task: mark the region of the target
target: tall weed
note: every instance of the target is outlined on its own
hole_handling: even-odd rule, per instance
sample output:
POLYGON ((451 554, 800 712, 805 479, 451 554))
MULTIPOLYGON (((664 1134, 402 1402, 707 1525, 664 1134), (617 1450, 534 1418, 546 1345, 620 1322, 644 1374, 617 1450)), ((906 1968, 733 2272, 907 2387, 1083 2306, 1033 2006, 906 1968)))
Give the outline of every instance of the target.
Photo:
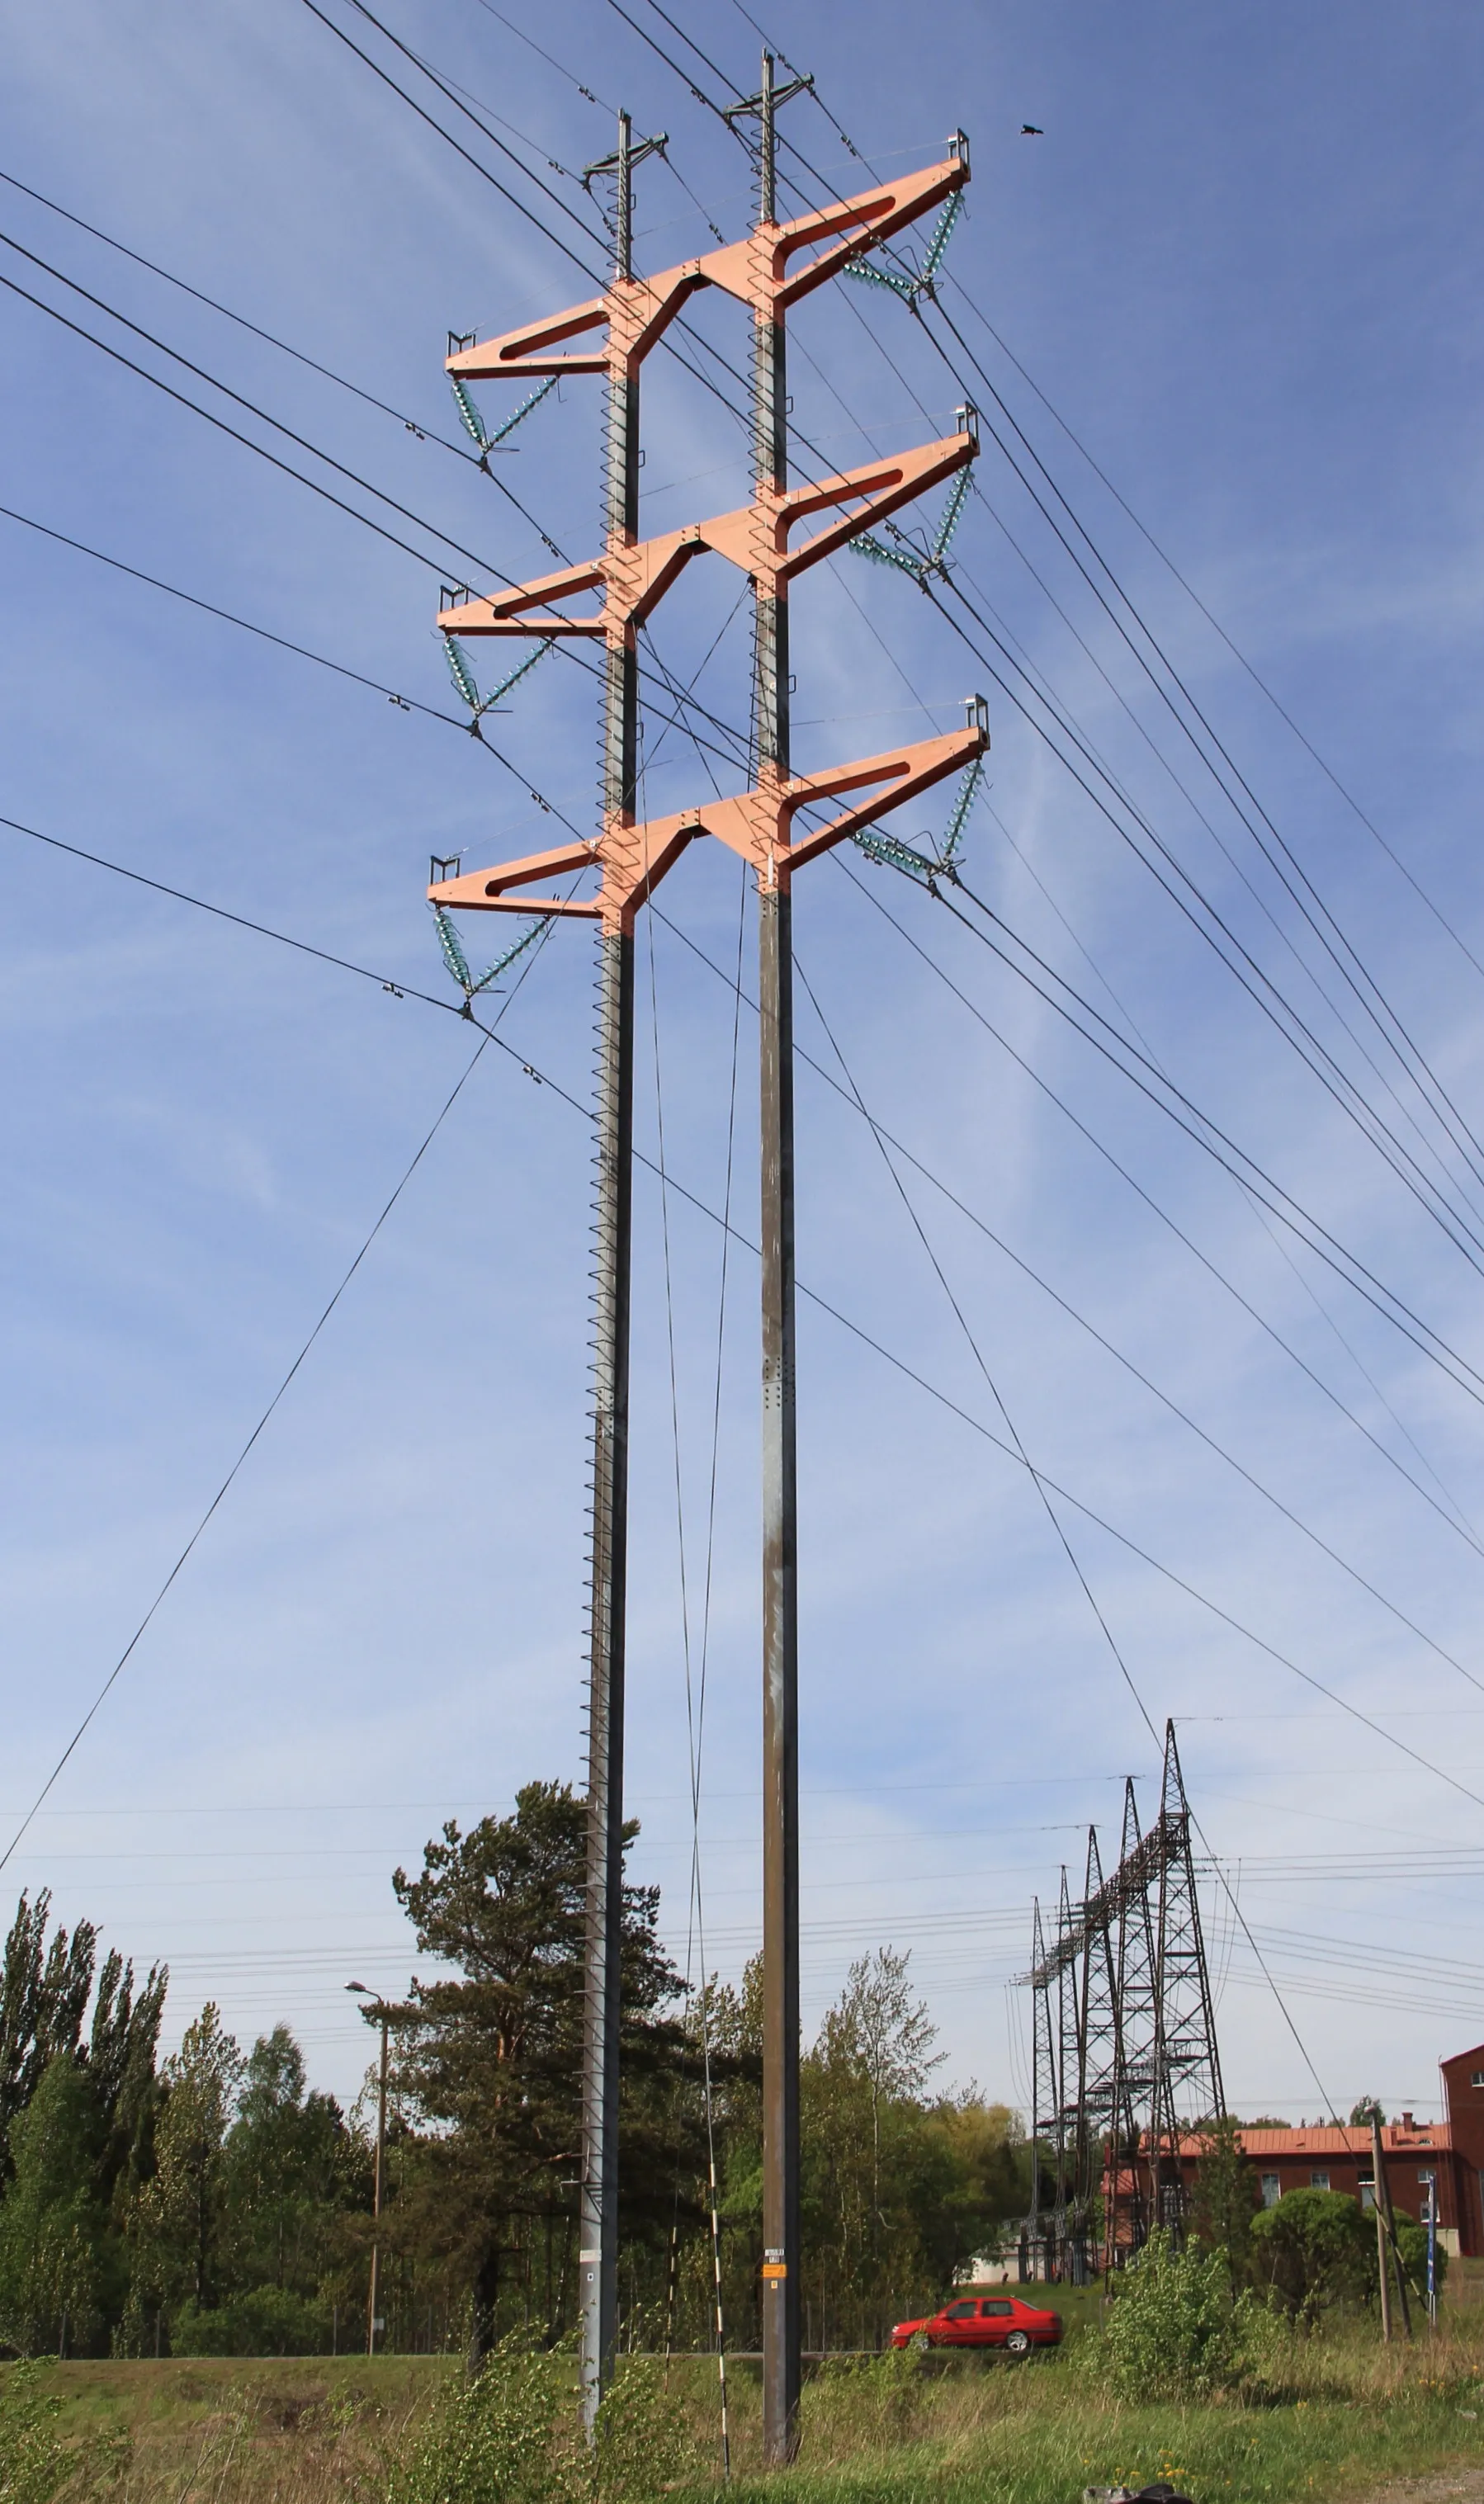
POLYGON ((922 2424, 927 2381, 919 2355, 908 2350, 888 2350, 873 2357, 827 2359, 805 2386, 801 2411, 801 2452, 813 2461, 844 2459, 861 2452, 885 2452, 913 2440, 922 2424))

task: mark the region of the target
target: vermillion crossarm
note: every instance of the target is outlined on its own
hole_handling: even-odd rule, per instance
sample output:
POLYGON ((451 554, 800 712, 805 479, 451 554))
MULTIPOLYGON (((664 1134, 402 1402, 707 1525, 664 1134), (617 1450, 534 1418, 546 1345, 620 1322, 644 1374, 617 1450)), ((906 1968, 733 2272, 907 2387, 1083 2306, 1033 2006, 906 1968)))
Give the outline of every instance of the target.
POLYGON ((607 927, 631 929, 638 910, 693 840, 708 833, 751 863, 763 892, 785 887, 792 871, 978 758, 988 744, 983 707, 976 701, 966 729, 815 774, 764 781, 749 793, 703 804, 666 818, 611 827, 593 843, 574 842, 492 870, 465 874, 429 888, 431 900, 445 909, 558 914, 601 921, 607 927), (526 895, 524 889, 539 881, 570 875, 596 864, 604 880, 598 896, 580 900, 526 895), (799 810, 863 787, 873 795, 818 828, 793 838, 792 820, 799 810))
POLYGON ((748 505, 638 544, 610 546, 603 555, 489 597, 466 597, 439 613, 437 624, 446 633, 466 635, 614 637, 644 622, 692 558, 712 550, 775 591, 931 488, 966 468, 980 448, 969 410, 959 434, 813 484, 756 500, 748 505), (855 508, 792 549, 788 536, 797 522, 835 506, 855 508), (604 606, 595 613, 578 617, 563 615, 554 604, 601 588, 604 606))
POLYGON ((970 176, 967 143, 960 132, 949 145, 953 153, 939 164, 782 225, 760 225, 748 238, 648 279, 617 280, 605 294, 547 319, 460 350, 448 358, 446 371, 463 381, 558 374, 635 372, 692 295, 710 284, 774 318, 962 188, 970 176), (609 337, 604 349, 567 354, 563 343, 606 326, 609 337), (789 275, 787 264, 797 252, 837 239, 803 268, 789 275))

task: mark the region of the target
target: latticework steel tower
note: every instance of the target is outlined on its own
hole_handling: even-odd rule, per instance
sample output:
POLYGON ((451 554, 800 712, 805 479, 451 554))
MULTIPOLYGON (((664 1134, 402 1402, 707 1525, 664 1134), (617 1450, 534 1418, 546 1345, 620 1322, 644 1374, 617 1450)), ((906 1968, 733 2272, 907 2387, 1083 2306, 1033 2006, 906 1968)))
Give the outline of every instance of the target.
POLYGON ((1181 2140, 1225 2110, 1213 2004, 1200 1918, 1191 1828, 1172 1721, 1166 1727, 1159 1818, 1141 1836, 1133 1782, 1126 1784, 1121 1859, 1111 1877, 1102 1876, 1096 1830, 1089 1829, 1084 1896, 1074 1908, 1063 1869, 1056 1942, 1046 1948, 1039 1903, 1033 1910, 1033 1961, 1023 1980, 1033 1995, 1033 2198, 1020 2247, 1024 2273, 1080 2281, 1093 2271, 1122 2266, 1157 2223, 1179 2238, 1185 2222, 1181 2140))

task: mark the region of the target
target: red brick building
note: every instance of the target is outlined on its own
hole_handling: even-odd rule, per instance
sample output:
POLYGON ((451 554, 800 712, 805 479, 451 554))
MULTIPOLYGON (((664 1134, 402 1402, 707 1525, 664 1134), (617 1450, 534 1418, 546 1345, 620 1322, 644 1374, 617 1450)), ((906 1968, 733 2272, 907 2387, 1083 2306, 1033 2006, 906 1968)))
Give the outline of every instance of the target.
MULTIPOLYGON (((1439 2240, 1454 2255, 1484 2256, 1484 2048, 1482 2044, 1440 2063, 1445 2120, 1418 2123, 1409 2112, 1382 2129, 1383 2164, 1394 2208, 1418 2220, 1423 2215, 1428 2174, 1437 2176, 1439 2240)), ((1291 2190, 1312 2187, 1346 2192, 1369 2207, 1373 2199, 1373 2157, 1369 2129, 1317 2125, 1241 2131, 1242 2145, 1258 2180, 1263 2204, 1270 2206, 1291 2190)), ((1182 2174, 1189 2191, 1201 2151, 1193 2138, 1181 2145, 1182 2174)))

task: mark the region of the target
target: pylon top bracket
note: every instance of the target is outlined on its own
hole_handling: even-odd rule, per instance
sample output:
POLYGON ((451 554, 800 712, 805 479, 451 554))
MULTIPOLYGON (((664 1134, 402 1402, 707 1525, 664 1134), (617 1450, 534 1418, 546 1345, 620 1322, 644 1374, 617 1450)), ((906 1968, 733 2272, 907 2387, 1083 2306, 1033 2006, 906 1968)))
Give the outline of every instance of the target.
POLYGON ((775 110, 805 92, 812 92, 815 78, 811 74, 797 76, 784 87, 762 92, 722 109, 722 118, 730 124, 741 118, 761 113, 766 107, 775 110))

